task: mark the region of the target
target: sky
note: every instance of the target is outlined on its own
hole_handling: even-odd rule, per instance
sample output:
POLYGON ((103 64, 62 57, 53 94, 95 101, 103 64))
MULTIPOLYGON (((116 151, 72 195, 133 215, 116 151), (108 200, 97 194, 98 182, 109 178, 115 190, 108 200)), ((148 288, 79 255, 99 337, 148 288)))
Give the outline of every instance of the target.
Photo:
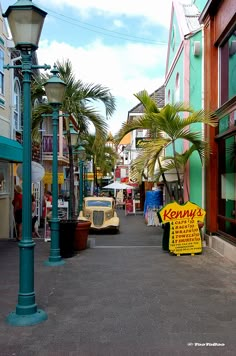
MULTIPOLYGON (((109 130, 114 134, 121 128, 121 124, 127 120, 128 111, 140 102, 133 95, 145 89, 150 94, 164 83, 165 70, 171 11, 171 0, 118 0, 34 0, 34 4, 47 12, 37 53, 39 64, 48 64, 53 66, 54 62, 70 59, 76 78, 88 83, 100 84, 109 89, 116 99, 116 111, 108 122, 109 130)), ((0 0, 4 13, 9 6, 14 4, 16 0, 0 0)), ((105 113, 102 106, 97 107, 104 116, 105 113)))

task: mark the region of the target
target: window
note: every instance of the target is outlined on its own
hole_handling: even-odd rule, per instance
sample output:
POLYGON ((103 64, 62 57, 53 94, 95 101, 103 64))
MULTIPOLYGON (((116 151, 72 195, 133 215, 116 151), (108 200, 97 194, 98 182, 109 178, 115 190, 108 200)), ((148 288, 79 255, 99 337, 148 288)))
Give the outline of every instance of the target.
POLYGON ((15 129, 16 131, 21 129, 21 123, 20 106, 20 87, 18 79, 16 79, 14 85, 14 119, 14 123, 15 129))
POLYGON ((174 52, 175 46, 175 26, 173 25, 171 33, 171 47, 174 52))
POLYGON ((136 137, 140 137, 139 138, 144 136, 144 131, 141 129, 142 130, 138 129, 136 131, 136 137))
POLYGON ((4 52, 1 48, 0 50, 0 94, 4 95, 4 67, 3 69, 4 63, 4 52))
POLYGON ((235 30, 225 43, 220 48, 220 105, 224 104, 227 101, 232 98, 236 95, 236 32, 235 30))
POLYGON ((179 73, 176 74, 175 89, 175 103, 178 103, 180 100, 180 82, 179 73))
POLYGON ((1 162, 0 160, 0 194, 4 194, 9 193, 9 166, 7 162, 1 162))
POLYGON ((170 103, 171 101, 171 93, 169 88, 168 93, 167 102, 170 103))
POLYGON ((220 180, 219 191, 219 220, 219 230, 224 233, 231 236, 236 237, 236 136, 234 135, 229 137, 221 139, 219 143, 219 176, 220 180))

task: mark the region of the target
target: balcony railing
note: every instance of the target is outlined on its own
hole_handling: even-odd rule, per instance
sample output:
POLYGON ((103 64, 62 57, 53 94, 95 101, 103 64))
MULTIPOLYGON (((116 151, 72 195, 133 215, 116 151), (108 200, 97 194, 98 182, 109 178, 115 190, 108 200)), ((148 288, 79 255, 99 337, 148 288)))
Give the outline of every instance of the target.
MULTIPOLYGON (((52 156, 53 148, 53 135, 47 134, 43 136, 42 145, 42 154, 45 156, 52 156)), ((59 154, 60 155, 64 157, 68 157, 68 148, 67 143, 65 137, 63 137, 61 141, 59 138, 59 134, 58 136, 58 145, 57 150, 59 154), (63 147, 60 147, 60 143, 61 145, 63 147)))

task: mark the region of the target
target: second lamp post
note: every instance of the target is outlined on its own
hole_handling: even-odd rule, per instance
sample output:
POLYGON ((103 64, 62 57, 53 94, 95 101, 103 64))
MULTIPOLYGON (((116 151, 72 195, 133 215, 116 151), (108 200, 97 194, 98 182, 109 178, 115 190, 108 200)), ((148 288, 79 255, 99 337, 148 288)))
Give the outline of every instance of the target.
POLYGON ((79 200, 78 211, 78 215, 83 208, 83 204, 84 186, 84 181, 83 177, 84 171, 84 162, 86 158, 86 151, 84 147, 80 145, 76 150, 76 153, 78 157, 79 161, 79 200))
POLYGON ((45 264, 51 266, 55 266, 64 264, 60 254, 59 232, 60 222, 58 216, 58 132, 59 110, 61 104, 65 93, 66 85, 58 76, 58 71, 55 65, 51 72, 53 75, 44 85, 49 104, 51 105, 53 112, 52 111, 53 134, 53 153, 52 176, 52 217, 50 221, 51 235, 51 242, 50 255, 48 261, 45 262, 45 264))

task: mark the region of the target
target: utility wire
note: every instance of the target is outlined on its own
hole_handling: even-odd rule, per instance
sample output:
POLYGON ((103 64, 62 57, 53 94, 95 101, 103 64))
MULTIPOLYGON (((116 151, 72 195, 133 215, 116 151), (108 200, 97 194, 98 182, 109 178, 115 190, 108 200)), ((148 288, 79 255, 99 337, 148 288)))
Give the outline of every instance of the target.
POLYGON ((132 35, 128 35, 115 31, 110 30, 94 25, 88 23, 82 22, 76 19, 56 12, 50 9, 45 8, 46 11, 48 11, 49 15, 59 20, 76 26, 92 32, 103 34, 103 35, 115 38, 137 42, 141 42, 149 44, 166 45, 168 44, 165 42, 158 41, 152 40, 148 40, 144 38, 138 37, 132 35), (108 32, 116 34, 120 36, 116 36, 111 34, 105 33, 107 32, 108 32), (90 26, 95 28, 99 30, 97 30, 86 27, 86 26, 90 26), (57 16, 53 15, 54 14, 59 15, 57 16), (62 18, 58 17, 59 16, 63 17, 62 18), (106 31, 106 32, 102 32, 102 31, 106 31))

